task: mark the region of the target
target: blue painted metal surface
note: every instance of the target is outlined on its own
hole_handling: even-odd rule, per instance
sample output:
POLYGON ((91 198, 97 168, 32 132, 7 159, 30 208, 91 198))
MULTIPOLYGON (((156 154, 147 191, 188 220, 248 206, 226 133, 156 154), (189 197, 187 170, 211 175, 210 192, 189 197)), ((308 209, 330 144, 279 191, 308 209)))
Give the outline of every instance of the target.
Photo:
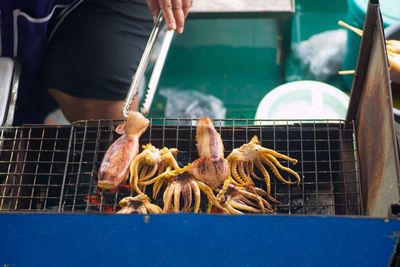
POLYGON ((130 216, 23 214, 0 214, 0 265, 19 266, 114 266, 119 264, 124 266, 215 266, 220 264, 235 266, 386 266, 395 247, 400 229, 400 220, 389 220, 358 217, 286 216, 228 216, 187 214, 177 215, 146 216, 136 215, 130 216))

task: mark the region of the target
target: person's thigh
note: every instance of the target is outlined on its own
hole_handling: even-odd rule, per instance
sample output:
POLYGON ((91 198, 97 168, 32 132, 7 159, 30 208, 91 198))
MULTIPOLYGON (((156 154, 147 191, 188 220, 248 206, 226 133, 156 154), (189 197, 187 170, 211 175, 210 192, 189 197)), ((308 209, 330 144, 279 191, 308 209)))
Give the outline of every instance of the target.
MULTIPOLYGON (((122 111, 123 109, 124 101, 113 100, 93 99, 86 99, 73 96, 64 93, 58 90, 53 89, 49 88, 49 92, 52 97, 58 102, 63 113, 65 117, 68 121, 73 122, 79 120, 102 119, 123 119, 123 115, 122 111)), ((137 98, 135 98, 132 104, 132 109, 137 111, 137 98)))
POLYGON ((47 86, 51 94, 59 104, 67 118, 71 121, 79 119, 94 119, 120 117, 123 101, 126 96, 130 84, 139 62, 153 24, 151 17, 144 0, 86 0, 69 14, 57 30, 50 42, 45 67, 45 74, 47 86))

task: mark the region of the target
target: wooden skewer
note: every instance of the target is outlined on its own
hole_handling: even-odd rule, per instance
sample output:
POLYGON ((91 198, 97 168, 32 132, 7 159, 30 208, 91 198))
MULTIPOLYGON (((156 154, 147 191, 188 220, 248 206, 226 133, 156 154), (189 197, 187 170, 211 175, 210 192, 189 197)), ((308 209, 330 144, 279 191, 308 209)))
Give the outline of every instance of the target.
POLYGON ((339 25, 348 29, 352 31, 361 37, 362 37, 363 33, 363 31, 355 27, 351 26, 343 21, 341 20, 339 20, 338 23, 339 25))
MULTIPOLYGON (((385 40, 387 46, 387 50, 395 53, 400 54, 400 40, 385 40)), ((363 31, 362 30, 352 26, 348 24, 341 20, 339 20, 338 23, 339 25, 344 27, 352 31, 361 37, 362 37, 363 33, 363 31)))
MULTIPOLYGON (((386 47, 390 69, 399 73, 400 73, 400 41, 398 40, 385 40, 386 44, 386 47)), ((351 26, 344 22, 340 20, 338 22, 339 25, 344 27, 352 31, 358 35, 361 36, 363 35, 363 31, 355 27, 351 26)), ((354 74, 354 71, 339 71, 338 73, 341 75, 350 74, 354 74)))
POLYGON ((337 72, 339 73, 337 74, 342 75, 353 75, 355 74, 355 70, 341 70, 337 72))

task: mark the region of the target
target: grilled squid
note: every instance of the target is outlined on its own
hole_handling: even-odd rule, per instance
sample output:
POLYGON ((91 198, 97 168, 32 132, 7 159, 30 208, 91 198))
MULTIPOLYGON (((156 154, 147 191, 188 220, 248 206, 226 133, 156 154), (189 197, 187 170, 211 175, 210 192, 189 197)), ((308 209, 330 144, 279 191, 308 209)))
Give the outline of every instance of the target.
POLYGON ((149 214, 147 213, 154 214, 158 214, 162 213, 162 209, 158 206, 154 204, 150 203, 150 199, 145 194, 141 194, 134 197, 126 197, 122 199, 119 203, 122 209, 116 213, 119 214, 149 214))
POLYGON ((108 149, 102 161, 99 169, 97 187, 104 189, 115 189, 127 179, 129 174, 129 167, 134 157, 137 155, 139 147, 139 139, 143 132, 147 129, 149 122, 141 113, 131 111, 128 116, 127 121, 123 124, 117 126, 116 131, 122 134, 108 149))
MULTIPOLYGON (((174 170, 181 170, 174 157, 178 152, 178 150, 174 148, 165 148, 159 149, 150 144, 142 146, 144 150, 134 158, 130 166, 130 183, 132 190, 132 194, 135 190, 137 194, 141 194, 145 189, 146 184, 142 184, 149 181, 156 176, 161 174, 167 171, 174 170)), ((165 179, 161 179, 154 183, 153 188, 153 199, 156 199, 159 191, 162 187, 164 183, 165 179)))
POLYGON ((189 173, 185 172, 171 179, 169 184, 164 192, 163 199, 164 205, 163 212, 192 212, 197 213, 200 211, 201 203, 201 193, 205 194, 208 200, 208 210, 210 211, 213 206, 225 211, 225 209, 218 203, 216 198, 211 188, 202 182, 197 180, 192 176, 189 173), (193 195, 194 197, 194 205, 192 205, 193 195))
POLYGON ((258 137, 254 136, 248 144, 245 144, 238 148, 233 150, 228 156, 227 159, 231 167, 231 174, 235 183, 238 185, 249 184, 253 184, 253 179, 263 180, 255 172, 255 166, 263 176, 266 186, 268 194, 271 190, 271 185, 270 176, 265 166, 269 167, 275 175, 278 180, 285 184, 289 185, 295 183, 300 183, 301 179, 297 173, 291 169, 282 165, 277 159, 287 160, 293 164, 297 164, 297 160, 288 156, 279 153, 271 149, 265 148, 261 146, 258 137), (283 178, 279 170, 285 171, 294 177, 297 181, 290 181, 283 178))
POLYGON ((219 187, 223 182, 229 178, 230 172, 228 161, 224 157, 224 149, 221 137, 214 127, 213 122, 210 118, 200 118, 196 130, 196 139, 199 158, 193 162, 182 168, 164 172, 151 180, 140 183, 143 185, 149 185, 163 180, 167 180, 168 184, 163 196, 164 208, 164 212, 187 212, 192 211, 196 213, 200 211, 201 201, 201 193, 205 194, 208 200, 208 211, 210 212, 213 205, 222 210, 226 210, 218 202, 212 190, 219 187), (194 202, 192 200, 194 195, 194 202))
POLYGON ((221 185, 230 175, 229 163, 224 157, 224 146, 220 135, 213 126, 213 122, 211 118, 205 117, 207 118, 200 118, 196 130, 196 139, 199 158, 192 163, 188 171, 192 175, 213 189, 215 189, 221 185))
POLYGON ((228 213, 232 214, 255 213, 272 213, 273 209, 268 201, 276 204, 280 202, 275 199, 262 189, 249 185, 243 186, 239 186, 232 184, 230 180, 226 180, 222 188, 218 194, 217 197, 218 202, 225 208, 228 213))

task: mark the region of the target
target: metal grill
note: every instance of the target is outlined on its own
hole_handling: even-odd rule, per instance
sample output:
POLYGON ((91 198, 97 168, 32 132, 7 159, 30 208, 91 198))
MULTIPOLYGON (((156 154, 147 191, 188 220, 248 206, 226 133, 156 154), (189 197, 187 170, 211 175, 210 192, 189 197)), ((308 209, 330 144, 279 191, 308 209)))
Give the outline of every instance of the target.
POLYGON ((70 137, 71 127, 52 127, 35 126, 31 127, 5 127, 1 128, 0 139, 0 211, 57 211, 59 205, 65 168, 68 157, 68 144, 70 137))
MULTIPOLYGON (((114 213, 118 208, 118 201, 128 195, 129 191, 109 192, 98 192, 96 186, 97 171, 105 151, 118 136, 113 130, 118 121, 81 121, 69 127, 44 127, 2 128, 0 159, 1 180, 0 191, 0 210, 5 211, 74 212, 89 213, 114 213)), ((224 143, 226 155, 236 148, 249 141, 254 135, 258 135, 263 146, 298 159, 298 165, 292 166, 285 162, 280 162, 295 170, 302 178, 300 185, 287 186, 279 182, 272 175, 272 196, 283 203, 275 206, 276 213, 297 214, 363 214, 361 198, 360 180, 356 155, 353 124, 341 121, 275 121, 241 120, 216 120, 215 124, 222 137, 224 143)), ((176 147, 179 151, 177 158, 179 164, 183 166, 197 158, 195 139, 195 120, 185 119, 152 119, 150 126, 141 139, 141 144, 151 143, 157 147, 176 147)), ((266 188, 262 182, 256 185, 266 188)), ((162 200, 158 202, 162 207, 162 200)))

